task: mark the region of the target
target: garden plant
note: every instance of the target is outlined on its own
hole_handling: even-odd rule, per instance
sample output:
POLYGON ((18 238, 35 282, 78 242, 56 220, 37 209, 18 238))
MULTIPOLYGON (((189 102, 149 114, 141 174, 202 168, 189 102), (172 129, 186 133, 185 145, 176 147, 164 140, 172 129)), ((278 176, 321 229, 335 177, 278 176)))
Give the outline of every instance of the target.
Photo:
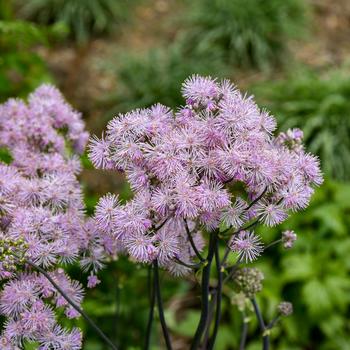
POLYGON ((83 335, 78 328, 67 329, 59 324, 62 317, 73 319, 82 316, 112 350, 118 348, 82 308, 84 287, 67 274, 69 265, 79 263, 82 271, 87 274, 87 288, 94 288, 101 284, 97 274, 108 262, 122 255, 148 269, 150 301, 144 348, 149 350, 155 312, 157 308, 166 349, 173 349, 173 337, 167 326, 160 280, 160 269, 178 279, 185 279, 194 274, 200 291, 201 314, 189 345, 190 349, 214 349, 220 328, 223 289, 228 288, 235 292, 235 303, 242 314, 240 350, 246 349, 250 315, 255 314, 260 329, 261 349, 269 350, 271 330, 286 316, 292 313, 293 307, 290 302, 281 299, 273 318, 268 319, 262 314, 257 295, 262 290, 262 281, 274 276, 266 276, 251 263, 269 253, 278 244, 286 250, 292 248, 297 236, 292 227, 283 230, 277 239, 270 241, 258 233, 260 226, 271 228, 283 223, 290 215, 307 207, 315 187, 324 182, 317 157, 307 152, 303 145, 303 132, 298 128, 275 134, 276 120, 269 112, 258 107, 253 98, 243 94, 228 81, 193 75, 185 80, 182 87, 184 105, 174 110, 160 104, 119 115, 109 122, 102 138, 91 137, 88 149, 89 157, 96 168, 124 173, 133 193, 132 198, 124 203, 115 192, 102 195, 91 218, 85 214, 82 191, 78 176, 81 170, 79 155, 84 151, 88 138, 81 115, 67 104, 57 89, 50 85, 42 85, 30 95, 27 102, 17 99, 10 99, 0 107, 0 144, 2 151, 0 170, 0 276, 2 280, 0 298, 0 311, 5 319, 0 340, 2 350, 26 349, 29 343, 41 350, 62 349, 83 349, 83 335))

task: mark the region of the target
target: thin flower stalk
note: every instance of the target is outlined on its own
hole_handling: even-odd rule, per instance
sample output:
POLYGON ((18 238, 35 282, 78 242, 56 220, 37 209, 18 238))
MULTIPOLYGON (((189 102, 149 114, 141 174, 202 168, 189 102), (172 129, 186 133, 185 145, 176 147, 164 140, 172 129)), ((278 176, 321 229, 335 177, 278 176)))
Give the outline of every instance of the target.
POLYGON ((25 260, 26 265, 27 264, 45 276, 45 277, 62 296, 88 323, 112 350, 117 350, 117 347, 113 343, 105 334, 87 314, 66 294, 63 290, 51 277, 46 271, 36 264, 29 260, 25 260))
POLYGON ((255 297, 251 299, 258 322, 262 334, 263 344, 263 350, 269 350, 270 346, 270 340, 269 331, 267 327, 266 328, 265 323, 259 307, 255 298, 255 297))

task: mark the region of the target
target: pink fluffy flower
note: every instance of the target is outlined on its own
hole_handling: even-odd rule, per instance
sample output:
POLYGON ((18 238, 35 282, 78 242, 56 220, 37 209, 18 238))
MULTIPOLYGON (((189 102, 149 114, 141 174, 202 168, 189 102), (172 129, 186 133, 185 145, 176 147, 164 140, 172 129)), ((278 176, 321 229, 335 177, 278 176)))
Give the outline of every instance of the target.
MULTIPOLYGON (((220 80, 194 75, 185 80, 181 90, 186 104, 175 112, 159 104, 146 109, 139 109, 116 117, 108 123, 105 139, 98 141, 92 138, 90 156, 96 166, 111 165, 114 170, 124 172, 135 196, 132 200, 112 210, 110 216, 101 213, 101 201, 96 208, 95 221, 102 230, 101 236, 113 243, 137 262, 150 263, 156 259, 173 274, 182 276, 189 271, 188 266, 178 265, 178 259, 188 265, 196 261, 196 253, 192 246, 198 231, 219 231, 223 225, 228 233, 254 223, 273 226, 285 221, 290 212, 304 209, 308 204, 314 187, 323 181, 317 158, 305 152, 302 143, 302 132, 297 129, 274 135, 277 126, 275 118, 265 110, 261 110, 251 96, 243 94, 227 80, 220 80), (185 220, 191 228, 184 225, 185 220)), ((231 247, 247 261, 253 260, 261 254, 262 248, 258 237, 248 232, 243 232, 233 238, 231 247)), ((197 244, 202 248, 206 245, 200 234, 197 244)))
MULTIPOLYGON (((27 102, 16 99, 11 99, 0 106, 0 147, 5 148, 11 155, 10 164, 0 163, 0 237, 9 241, 24 241, 26 248, 25 257, 45 269, 63 290, 80 306, 83 299, 83 290, 79 283, 71 280, 58 265, 74 263, 81 255, 90 256, 101 250, 103 244, 94 236, 90 236, 85 228, 84 206, 81 189, 77 176, 81 170, 79 155, 84 151, 88 136, 80 113, 73 110, 56 88, 50 85, 42 85, 30 95, 27 102)), ((77 313, 70 308, 65 300, 42 275, 38 275, 30 266, 25 266, 26 273, 17 273, 9 256, 0 262, 0 278, 2 282, 0 293, 0 314, 6 318, 3 332, 0 337, 0 341, 5 344, 0 348, 16 349, 24 342, 40 342, 40 349, 81 349, 81 336, 79 331, 67 332, 58 326, 55 314, 57 308, 62 308, 68 318, 77 317, 77 313)))
POLYGON ((238 253, 239 259, 246 262, 251 262, 255 260, 262 254, 263 250, 263 245, 259 236, 255 235, 251 232, 247 231, 241 231, 238 235, 233 237, 230 242, 230 247, 233 251, 238 253))

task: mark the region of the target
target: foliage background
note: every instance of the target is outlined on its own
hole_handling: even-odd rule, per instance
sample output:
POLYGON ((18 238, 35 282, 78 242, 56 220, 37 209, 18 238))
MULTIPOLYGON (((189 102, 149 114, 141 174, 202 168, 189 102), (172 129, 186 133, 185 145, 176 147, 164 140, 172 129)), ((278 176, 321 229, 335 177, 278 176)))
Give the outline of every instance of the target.
MULTIPOLYGON (((264 290, 258 297, 263 306, 265 316, 271 319, 279 300, 293 301, 295 312, 272 332, 273 350, 350 350, 350 235, 350 41, 350 3, 346 0, 149 0, 80 0, 17 0, 0 2, 0 102, 11 96, 24 96, 41 82, 50 81, 57 84, 71 103, 84 113, 89 130, 93 133, 100 133, 108 119, 120 112, 161 102, 173 107, 182 103, 179 93, 181 81, 191 73, 210 74, 214 76, 231 78, 239 88, 255 95, 259 103, 272 111, 282 128, 298 126, 304 130, 309 149, 320 156, 327 181, 316 193, 310 207, 304 212, 292 216, 283 226, 270 230, 258 229, 267 243, 278 237, 283 229, 289 228, 297 231, 299 239, 293 250, 285 251, 280 247, 274 247, 256 264, 265 272, 264 290)), ((104 330, 125 350, 142 349, 148 306, 147 269, 130 263, 122 257, 108 265, 101 275, 102 284, 87 293, 85 308, 104 330)), ((162 285, 167 307, 167 317, 176 349, 186 349, 198 319, 199 293, 196 278, 174 280, 162 275, 162 285)), ((87 212, 91 213, 99 195, 110 191, 120 193, 125 200, 131 194, 121 175, 93 170, 84 156, 85 171, 82 176, 86 197, 87 212)), ((233 302, 233 291, 229 287, 225 291, 223 318, 216 349, 238 349, 241 316, 233 302)), ((105 346, 80 319, 77 324, 85 329, 86 339, 83 347, 87 350, 104 350, 105 346)), ((261 349, 254 339, 258 335, 256 322, 251 319, 248 350, 261 349)), ((164 349, 159 328, 154 327, 152 342, 153 349, 164 349)), ((70 274, 85 284, 86 277, 73 268, 70 274)), ((35 344, 27 344, 25 349, 35 349, 35 344)), ((6 156, 0 152, 0 158, 6 161, 6 156)))

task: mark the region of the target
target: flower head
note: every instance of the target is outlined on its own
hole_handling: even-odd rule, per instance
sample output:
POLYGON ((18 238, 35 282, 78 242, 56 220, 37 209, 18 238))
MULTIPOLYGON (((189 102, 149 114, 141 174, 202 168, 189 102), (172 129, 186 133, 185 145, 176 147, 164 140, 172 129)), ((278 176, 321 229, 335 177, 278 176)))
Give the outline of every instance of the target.
MULTIPOLYGON (((186 103, 175 112, 160 104, 119 115, 109 122, 103 139, 92 139, 90 146, 90 156, 95 166, 124 172, 134 194, 133 199, 122 205, 114 206, 110 216, 101 210, 102 198, 97 207, 95 219, 104 240, 115 243, 119 251, 128 254, 134 261, 150 263, 157 258, 162 266, 178 276, 188 272, 188 268, 177 266, 175 257, 190 264, 194 256, 184 221, 191 223, 190 233, 194 237, 199 230, 215 231, 224 226, 228 229, 239 230, 254 221, 269 226, 275 226, 286 220, 290 212, 302 210, 308 205, 314 186, 323 182, 317 158, 305 152, 302 142, 302 132, 296 128, 275 136, 276 120, 268 111, 260 109, 253 97, 242 93, 228 81, 193 75, 183 82, 182 94, 186 103), (156 228, 164 222, 169 223, 162 230, 158 232, 156 228)), ((256 259, 262 252, 262 245, 259 237, 250 232, 242 231, 231 239, 230 246, 246 262, 256 259)), ((199 234, 201 246, 206 243, 199 234)))
POLYGON ((255 260, 260 256, 263 251, 263 245, 259 236, 255 235, 253 232, 245 231, 241 231, 238 235, 233 237, 230 242, 230 247, 233 251, 238 253, 239 260, 247 262, 251 262, 255 260))

